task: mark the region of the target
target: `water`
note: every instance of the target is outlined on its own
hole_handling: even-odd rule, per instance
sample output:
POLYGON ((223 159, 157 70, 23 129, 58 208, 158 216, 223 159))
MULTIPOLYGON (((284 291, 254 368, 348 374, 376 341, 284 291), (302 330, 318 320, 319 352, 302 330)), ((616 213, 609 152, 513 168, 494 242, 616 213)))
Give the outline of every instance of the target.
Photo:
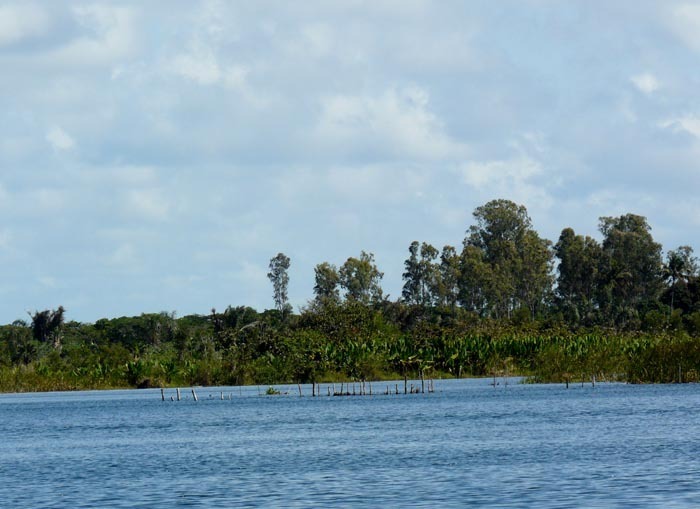
POLYGON ((190 399, 180 402, 160 401, 160 391, 110 391, 0 395, 0 506, 4 508, 161 507, 547 507, 697 507, 700 496, 700 385, 636 386, 610 383, 592 386, 526 385, 490 386, 490 380, 437 381, 435 394, 361 397, 298 397, 296 387, 280 387, 290 395, 260 396, 257 388, 198 389, 199 403, 190 399), (232 399, 219 400, 221 389, 232 399))

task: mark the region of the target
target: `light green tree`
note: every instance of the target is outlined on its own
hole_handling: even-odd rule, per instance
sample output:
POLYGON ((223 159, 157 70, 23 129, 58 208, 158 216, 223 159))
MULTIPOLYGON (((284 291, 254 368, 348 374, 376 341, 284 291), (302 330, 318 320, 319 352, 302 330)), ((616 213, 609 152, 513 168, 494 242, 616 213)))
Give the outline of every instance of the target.
POLYGON ((345 290, 347 299, 360 302, 366 304, 380 302, 383 298, 383 294, 380 282, 383 277, 383 273, 379 271, 375 263, 373 254, 362 251, 359 258, 349 257, 339 270, 340 282, 341 287, 345 290))
POLYGON ((273 296, 276 309, 283 313, 288 312, 292 309, 288 302, 288 285, 289 281, 288 270, 290 266, 290 258, 282 253, 279 253, 271 259, 269 265, 269 272, 267 276, 273 284, 273 296))

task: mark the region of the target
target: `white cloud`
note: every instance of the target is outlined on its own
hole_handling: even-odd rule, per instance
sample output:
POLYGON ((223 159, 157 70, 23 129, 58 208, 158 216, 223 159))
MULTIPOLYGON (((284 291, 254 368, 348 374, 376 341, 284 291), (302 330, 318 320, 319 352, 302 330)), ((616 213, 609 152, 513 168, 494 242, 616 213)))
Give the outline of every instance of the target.
POLYGON ((127 192, 124 204, 125 210, 128 215, 136 216, 143 219, 160 221, 167 220, 170 208, 168 201, 159 189, 134 189, 127 192))
POLYGON ((332 29, 327 24, 316 24, 312 25, 308 25, 301 30, 306 44, 306 50, 315 56, 320 57, 329 55, 333 49, 334 41, 334 37, 332 29))
POLYGON ((671 118, 664 121, 659 124, 660 127, 670 129, 676 132, 685 132, 700 140, 700 116, 689 114, 681 117, 671 118))
POLYGON ((60 126, 55 126, 50 129, 46 135, 46 139, 52 146, 56 150, 69 150, 75 147, 75 143, 72 137, 64 130, 60 126))
POLYGON ((695 51, 700 52, 700 4, 694 3, 684 3, 673 7, 670 18, 670 28, 678 37, 686 43, 686 45, 695 51))
POLYGON ((217 83, 220 79, 222 74, 215 56, 209 51, 200 50, 192 53, 187 53, 176 56, 171 62, 169 68, 174 73, 203 85, 211 85, 217 83))
POLYGON ((54 189, 43 188, 29 191, 22 200, 26 200, 30 206, 30 210, 36 214, 58 213, 64 210, 67 202, 67 197, 65 191, 54 189))
POLYGON ((179 54, 170 59, 165 67, 166 71, 195 82, 201 85, 215 85, 220 84, 232 89, 245 89, 249 68, 243 65, 222 65, 213 49, 199 43, 188 51, 179 54))
POLYGON ((118 7, 107 5, 94 4, 77 6, 72 9, 73 18, 81 28, 81 35, 75 38, 63 46, 58 47, 50 57, 55 61, 77 65, 110 65, 116 60, 127 56, 134 50, 136 39, 135 18, 134 11, 127 7, 118 7))
POLYGON ((540 163, 526 156, 521 156, 511 159, 487 161, 482 162, 476 161, 469 162, 461 166, 459 171, 465 182, 470 186, 478 189, 482 189, 488 187, 502 187, 522 185, 529 179, 534 176, 540 175, 544 172, 540 163))
POLYGON ((633 76, 630 79, 637 89, 647 95, 650 95, 660 88, 660 84, 657 78, 649 72, 633 76))
POLYGON ((49 15, 42 9, 33 3, 15 4, 10 4, 4 5, 0 5, 0 47, 11 45, 38 36, 43 35, 47 30, 49 26, 49 15))
POLYGON ((56 288, 58 284, 56 278, 49 276, 38 276, 37 281, 43 286, 49 288, 56 288))
POLYGON ((123 266, 128 265, 133 265, 137 260, 137 256, 136 251, 132 244, 128 243, 121 245, 108 257, 107 262, 113 265, 119 265, 123 266))
POLYGON ((316 129, 318 139, 336 149, 347 150, 388 152, 395 157, 430 159, 439 159, 464 156, 467 152, 467 146, 454 140, 446 133, 442 121, 428 109, 429 95, 425 90, 419 87, 408 87, 400 89, 391 89, 380 96, 333 95, 322 100, 322 112, 316 129))
POLYGON ((9 230, 5 229, 0 231, 0 249, 5 250, 10 248, 12 244, 12 234, 9 230))

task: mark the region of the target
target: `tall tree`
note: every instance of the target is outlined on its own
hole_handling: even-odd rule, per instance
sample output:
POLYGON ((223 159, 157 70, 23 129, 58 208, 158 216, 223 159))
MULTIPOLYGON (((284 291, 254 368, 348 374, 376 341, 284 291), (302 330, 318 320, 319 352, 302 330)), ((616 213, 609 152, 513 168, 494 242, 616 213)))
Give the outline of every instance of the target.
POLYGON ((430 306, 435 301, 437 301, 437 295, 439 291, 439 267, 434 263, 439 253, 433 246, 425 242, 420 245, 416 240, 410 244, 409 250, 410 256, 404 263, 405 269, 403 276, 405 282, 402 292, 403 299, 407 302, 411 304, 423 306, 430 306))
POLYGON ((30 313, 32 334, 37 341, 44 342, 52 341, 54 348, 61 348, 61 335, 64 322, 65 309, 60 305, 56 310, 51 310, 35 311, 32 315, 30 313))
POLYGON ((472 245, 465 245, 459 258, 459 302, 464 308, 481 316, 489 314, 496 314, 497 292, 495 288, 496 282, 490 265, 485 258, 484 250, 472 245), (494 308, 493 313, 489 313, 489 303, 494 308))
POLYGON ((409 257, 404 263, 405 270, 403 274, 404 285, 402 291, 402 299, 409 304, 418 305, 421 300, 421 275, 419 253, 419 247, 420 245, 418 241, 413 241, 409 247, 409 257))
MULTIPOLYGON (((483 294, 489 315, 496 317, 510 316, 515 309, 526 308, 533 317, 551 290, 551 265, 552 255, 549 241, 540 238, 534 229, 525 207, 508 200, 493 200, 478 208, 473 213, 476 223, 469 228, 464 242, 465 248, 470 248, 466 254, 466 260, 473 265, 472 270, 478 266, 473 264, 479 259, 474 250, 480 251, 482 260, 486 267, 479 267, 479 279, 488 279, 481 282, 483 294)), ((475 275, 465 268, 462 275, 463 282, 472 281, 475 275)), ((473 294, 473 290, 466 289, 462 293, 473 294)))
POLYGON ((383 293, 380 284, 383 277, 383 273, 379 271, 375 263, 373 254, 362 251, 359 258, 349 257, 339 271, 340 281, 340 285, 346 292, 346 299, 356 301, 366 304, 382 301, 383 293))
POLYGON ((670 312, 673 312, 675 301, 675 297, 677 290, 685 290, 690 280, 698 275, 698 260, 693 254, 693 249, 689 246, 681 246, 674 250, 668 251, 664 270, 664 274, 669 282, 670 286, 667 293, 669 297, 670 312))
POLYGON ((288 272, 290 265, 290 258, 282 253, 279 253, 271 259, 269 265, 270 272, 267 275, 273 285, 273 296, 276 308, 283 313, 289 311, 291 307, 288 302, 288 296, 287 292, 289 279, 288 272))
POLYGON ((601 247, 596 240, 588 236, 576 235, 573 229, 565 228, 562 232, 557 243, 554 248, 555 254, 559 261, 556 293, 558 305, 569 323, 589 322, 593 321, 595 310, 595 302, 598 274, 601 258, 601 247))
POLYGON ((601 280, 599 284, 599 297, 601 308, 605 310, 609 319, 615 323, 624 327, 637 326, 639 318, 639 314, 644 305, 656 300, 662 288, 662 268, 661 245, 655 242, 651 234, 651 228, 648 224, 645 217, 632 214, 626 214, 618 217, 601 217, 599 227, 603 237, 602 249, 601 280))
POLYGON ((340 277, 338 271, 335 266, 327 262, 323 262, 314 268, 315 276, 315 284, 313 289, 316 300, 320 303, 330 301, 337 302, 340 300, 339 289, 340 277))
POLYGON ((460 258, 453 246, 447 245, 444 246, 440 256, 439 277, 439 290, 438 292, 440 304, 449 306, 454 309, 458 300, 459 296, 460 266, 460 258))

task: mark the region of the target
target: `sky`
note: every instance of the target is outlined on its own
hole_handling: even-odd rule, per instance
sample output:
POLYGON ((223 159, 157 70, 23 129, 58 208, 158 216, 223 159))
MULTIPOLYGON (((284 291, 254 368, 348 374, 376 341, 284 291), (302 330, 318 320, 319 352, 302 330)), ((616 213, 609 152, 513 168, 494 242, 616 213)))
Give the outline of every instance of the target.
POLYGON ((539 234, 555 242, 564 227, 598 238, 598 217, 634 213, 647 217, 654 237, 667 250, 686 244, 700 250, 700 2, 625 0, 607 2, 543 0, 493 1, 412 0, 278 1, 0 1, 0 324, 27 318, 27 312, 65 306, 67 320, 86 321, 164 311, 185 315, 242 305, 273 308, 272 286, 267 278, 269 260, 281 251, 291 258, 289 298, 297 311, 313 297, 314 265, 325 261, 338 265, 364 251, 373 252, 391 300, 401 295, 403 265, 412 240, 461 247, 475 208, 499 197, 525 205, 539 234))

